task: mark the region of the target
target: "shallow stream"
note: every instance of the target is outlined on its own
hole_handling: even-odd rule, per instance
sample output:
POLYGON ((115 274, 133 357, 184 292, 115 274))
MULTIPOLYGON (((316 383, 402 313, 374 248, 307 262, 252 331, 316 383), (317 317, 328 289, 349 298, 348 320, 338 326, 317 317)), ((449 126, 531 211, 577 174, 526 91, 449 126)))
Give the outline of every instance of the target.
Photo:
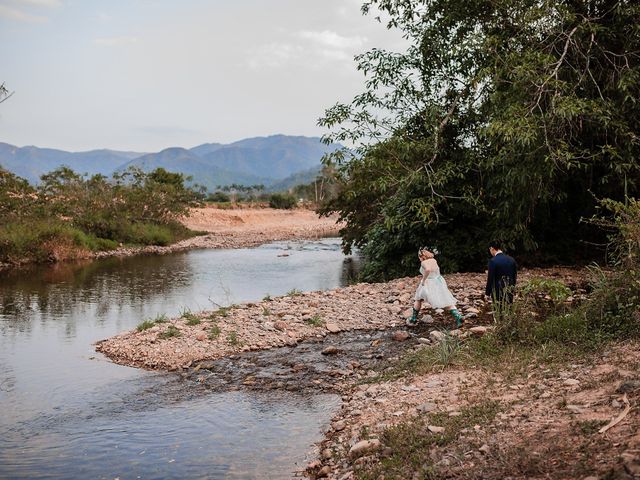
POLYGON ((176 316, 185 310, 194 311, 284 294, 291 290, 324 290, 347 284, 354 263, 340 252, 339 238, 308 242, 278 242, 251 249, 190 251, 162 256, 147 256, 40 267, 0 272, 0 478, 25 478, 184 479, 289 478, 304 467, 310 446, 321 438, 321 432, 340 402, 336 394, 282 391, 220 390, 174 374, 156 373, 115 365, 94 351, 93 342, 133 328, 144 319, 161 314, 176 316))

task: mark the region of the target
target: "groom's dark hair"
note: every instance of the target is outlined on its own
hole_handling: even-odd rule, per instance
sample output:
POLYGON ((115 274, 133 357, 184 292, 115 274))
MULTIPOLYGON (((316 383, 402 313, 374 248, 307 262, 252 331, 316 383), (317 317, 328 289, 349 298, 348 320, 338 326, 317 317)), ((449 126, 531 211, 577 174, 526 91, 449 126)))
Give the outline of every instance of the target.
POLYGON ((502 250, 502 246, 501 242, 497 241, 498 240, 494 240, 489 242, 488 247, 497 250, 502 250))

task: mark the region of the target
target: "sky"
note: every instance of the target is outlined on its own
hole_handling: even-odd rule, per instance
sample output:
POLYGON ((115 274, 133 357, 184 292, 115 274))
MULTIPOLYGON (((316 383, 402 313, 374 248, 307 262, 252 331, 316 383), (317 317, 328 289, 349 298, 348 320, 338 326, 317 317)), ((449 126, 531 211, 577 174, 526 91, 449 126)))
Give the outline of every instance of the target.
POLYGON ((0 79, 14 95, 0 105, 0 141, 19 146, 31 145, 75 151, 103 148, 150 152, 173 146, 189 147, 210 142, 226 143, 249 137, 277 134, 319 136, 325 133, 316 123, 324 110, 339 101, 348 101, 363 89, 364 76, 357 71, 353 56, 375 47, 396 50, 403 48, 400 36, 375 20, 374 15, 362 16, 358 0, 0 0, 0 79))

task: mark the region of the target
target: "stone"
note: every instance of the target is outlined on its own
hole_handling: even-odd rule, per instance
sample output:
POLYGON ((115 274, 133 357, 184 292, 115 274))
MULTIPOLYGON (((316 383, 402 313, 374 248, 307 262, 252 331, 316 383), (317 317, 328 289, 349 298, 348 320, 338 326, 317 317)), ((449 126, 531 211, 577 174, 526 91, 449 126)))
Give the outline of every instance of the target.
POLYGON ((207 335, 206 332, 201 332, 196 335, 196 340, 201 341, 203 341, 207 339, 207 335))
POLYGON ((490 452, 490 448, 487 444, 483 444, 479 449, 479 450, 482 454, 486 455, 490 452))
POLYGON ((446 340, 446 335, 442 332, 437 330, 433 330, 429 334, 432 340, 439 342, 447 341, 446 340))
POLYGON ((340 327, 335 323, 331 322, 327 322, 325 325, 326 329, 331 333, 337 333, 341 331, 340 327))
POLYGON ((629 380, 625 380, 616 388, 616 393, 630 393, 640 389, 640 380, 633 379, 629 380))
POLYGON ((343 421, 338 421, 334 423, 333 426, 334 431, 338 432, 344 430, 346 426, 345 422, 343 421))
POLYGON ((473 328, 472 326, 469 330, 472 334, 480 336, 484 335, 487 331, 487 327, 483 326, 474 326, 473 328))
POLYGON ((369 454, 375 452, 380 448, 381 444, 378 439, 373 439, 371 440, 362 440, 353 445, 350 449, 348 454, 350 458, 357 458, 365 454, 369 454))
POLYGON ((469 313, 476 314, 480 313, 480 310, 476 308, 472 307, 468 307, 470 308, 466 308, 466 312, 469 313))
POLYGON ((283 321, 275 321, 273 325, 277 330, 282 331, 286 330, 287 326, 287 323, 283 321))
POLYGON ((325 478, 329 476, 331 472, 331 468, 327 465, 326 465, 320 469, 316 476, 318 477, 316 478, 325 478))
POLYGON ((306 469, 309 470, 313 470, 318 468, 321 466, 321 462, 319 460, 315 460, 307 465, 306 469))
POLYGON ((432 315, 426 314, 421 319, 421 321, 425 323, 430 324, 435 322, 435 320, 432 315))
POLYGON ((321 457, 323 460, 327 460, 331 458, 332 458, 333 454, 332 450, 328 448, 325 448, 321 453, 321 457))
POLYGON ((567 386, 576 386, 580 384, 580 381, 576 379, 569 378, 564 381, 563 384, 567 386))
POLYGON ((442 433, 446 430, 445 429, 444 427, 429 425, 427 428, 430 432, 435 433, 442 433))
POLYGON ((423 344, 430 344, 431 342, 428 338, 420 337, 417 339, 418 343, 423 344))
POLYGON ((410 307, 409 309, 407 309, 402 312, 402 316, 405 318, 409 318, 412 315, 413 311, 410 307))
POLYGON ((417 407, 417 411, 421 413, 428 413, 436 410, 438 406, 434 403, 431 402, 427 402, 422 404, 417 407))
POLYGON ((326 355, 334 355, 338 353, 339 351, 339 349, 337 347, 333 346, 329 346, 322 350, 321 354, 326 355))
POLYGON ((404 331, 397 331, 393 333, 392 338, 393 340, 401 342, 406 340, 410 338, 410 334, 408 332, 404 331))

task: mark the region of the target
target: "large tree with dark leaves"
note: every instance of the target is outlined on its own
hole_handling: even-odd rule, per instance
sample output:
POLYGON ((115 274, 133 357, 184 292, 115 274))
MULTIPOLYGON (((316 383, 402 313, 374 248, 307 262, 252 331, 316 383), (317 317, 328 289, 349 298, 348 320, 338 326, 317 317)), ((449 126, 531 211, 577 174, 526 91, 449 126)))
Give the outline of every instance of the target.
POLYGON ((640 146, 640 6, 636 1, 444 0, 372 0, 363 5, 363 13, 379 12, 377 18, 403 33, 409 47, 402 54, 375 49, 357 57, 358 68, 366 74, 366 90, 347 104, 338 104, 327 110, 320 123, 330 130, 325 140, 354 145, 350 151, 339 152, 330 160, 339 166, 342 193, 323 208, 323 213, 338 212, 347 225, 343 230, 344 248, 362 247, 369 261, 366 272, 369 278, 402 275, 415 268, 416 247, 425 244, 438 248, 450 269, 481 269, 487 240, 495 237, 508 243, 524 260, 571 261, 580 256, 591 256, 599 237, 593 226, 580 221, 594 214, 598 198, 620 199, 638 193, 640 146))

